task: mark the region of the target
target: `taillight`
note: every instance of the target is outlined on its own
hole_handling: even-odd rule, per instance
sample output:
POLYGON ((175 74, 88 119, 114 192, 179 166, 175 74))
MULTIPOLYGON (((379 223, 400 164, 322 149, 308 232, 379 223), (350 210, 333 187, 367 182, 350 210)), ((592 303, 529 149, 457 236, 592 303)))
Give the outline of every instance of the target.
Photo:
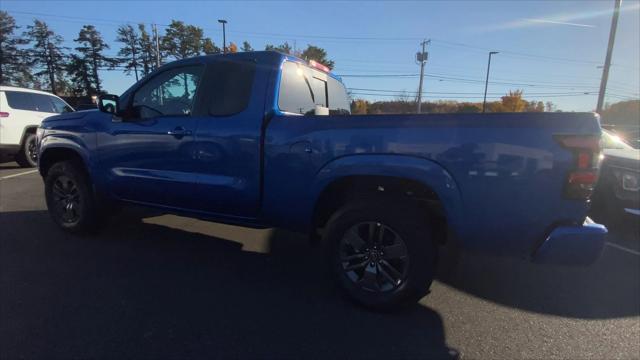
POLYGON ((592 194, 598 179, 598 170, 600 162, 600 153, 601 149, 599 136, 569 135, 555 136, 562 146, 572 151, 574 155, 574 168, 568 173, 565 189, 565 194, 568 198, 584 200, 588 199, 592 194))
POLYGON ((0 117, 9 117, 10 114, 7 112, 0 112, 0 117))

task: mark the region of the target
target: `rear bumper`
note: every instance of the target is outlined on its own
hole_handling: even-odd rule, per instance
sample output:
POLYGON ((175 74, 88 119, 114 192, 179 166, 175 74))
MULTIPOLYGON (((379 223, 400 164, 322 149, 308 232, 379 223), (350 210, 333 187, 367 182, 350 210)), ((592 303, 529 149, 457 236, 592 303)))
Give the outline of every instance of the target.
POLYGON ((607 228, 603 225, 594 223, 588 216, 582 225, 570 226, 561 226, 554 229, 548 236, 538 249, 533 254, 533 262, 543 264, 574 265, 590 265, 598 259, 602 251, 607 233, 607 228))

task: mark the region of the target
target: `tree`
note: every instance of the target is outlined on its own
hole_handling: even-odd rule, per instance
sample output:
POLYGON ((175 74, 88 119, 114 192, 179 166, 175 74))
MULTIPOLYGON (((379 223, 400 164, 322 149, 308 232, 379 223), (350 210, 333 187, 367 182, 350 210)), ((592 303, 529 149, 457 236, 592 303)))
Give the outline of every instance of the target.
POLYGON ((30 65, 42 69, 32 74, 37 77, 44 76, 48 82, 48 86, 52 93, 56 94, 60 94, 61 90, 65 88, 63 71, 65 66, 65 61, 64 48, 61 46, 63 42, 63 38, 52 31, 44 21, 35 19, 33 25, 26 26, 28 30, 23 34, 33 45, 29 51, 30 65))
POLYGON ((554 102, 548 101, 545 104, 545 111, 548 112, 552 112, 556 111, 556 107, 555 104, 552 103, 554 102))
POLYGON ((230 44, 227 49, 228 52, 231 53, 236 53, 238 52, 238 48, 236 44, 234 42, 230 42, 230 44))
POLYGON ((67 71, 71 77, 72 88, 71 89, 74 96, 90 95, 96 93, 96 89, 92 80, 92 74, 89 62, 86 58, 73 54, 67 67, 67 71))
POLYGON ((356 99, 351 102, 351 113, 354 114, 367 114, 368 106, 369 105, 368 101, 361 99, 356 99))
POLYGON ((253 49, 248 41, 244 41, 242 45, 241 50, 244 52, 250 52, 255 50, 253 49))
POLYGON ((275 45, 268 44, 265 46, 265 50, 270 51, 276 51, 287 54, 291 54, 292 49, 288 42, 285 42, 285 43, 278 46, 273 46, 275 45))
POLYGON ((510 90, 508 94, 501 97, 502 101, 502 105, 504 109, 504 111, 509 112, 520 112, 524 111, 527 106, 527 102, 522 99, 523 91, 521 90, 516 90, 514 91, 510 90))
POLYGON ((101 85, 101 81, 99 75, 99 70, 104 67, 112 69, 119 61, 116 59, 107 57, 103 53, 104 50, 109 49, 109 45, 105 43, 101 35, 93 25, 84 25, 80 31, 78 38, 74 40, 80 45, 75 49, 79 54, 77 57, 82 60, 76 64, 81 66, 71 68, 84 70, 88 68, 91 86, 85 86, 85 95, 91 95, 102 92, 101 85))
POLYGON ((205 38, 203 42, 202 49, 203 52, 208 55, 213 54, 217 54, 221 53, 221 49, 215 45, 215 43, 209 38, 205 38))
POLYGON ((137 82, 139 80, 138 71, 139 64, 138 60, 142 51, 140 47, 141 43, 137 31, 130 25, 122 25, 117 30, 117 36, 116 41, 123 44, 118 53, 118 55, 124 58, 120 60, 124 66, 124 70, 126 74, 130 74, 133 69, 135 76, 137 82))
POLYGON ((526 102, 526 107, 525 111, 528 112, 543 112, 545 111, 545 107, 543 102, 541 101, 528 101, 530 102, 526 102))
POLYGON ((191 25, 186 25, 181 21, 172 20, 171 24, 168 27, 162 40, 162 49, 167 52, 167 54, 177 59, 182 59, 199 55, 203 49, 203 36, 203 31, 201 28, 191 25))
POLYGON ((0 84, 11 84, 21 86, 27 86, 31 80, 30 69, 27 54, 18 46, 28 44, 27 40, 14 34, 19 28, 16 24, 14 18, 5 11, 0 11, 0 84))
POLYGON ((483 110, 480 104, 472 103, 463 103, 458 106, 458 108, 456 112, 461 113, 479 113, 483 110))
POLYGON ((608 104, 600 114, 602 116, 602 124, 635 127, 637 128, 640 119, 640 100, 629 100, 627 101, 622 101, 612 104, 608 104))
POLYGON ((308 45, 308 47, 302 52, 301 57, 308 61, 313 60, 326 66, 333 70, 335 64, 334 61, 327 59, 327 54, 325 50, 321 48, 312 45, 308 45))
POLYGON ((138 27, 139 32, 138 41, 138 47, 140 51, 139 57, 141 62, 142 67, 141 72, 144 77, 152 71, 156 69, 156 48, 154 40, 146 30, 144 24, 139 24, 138 27))

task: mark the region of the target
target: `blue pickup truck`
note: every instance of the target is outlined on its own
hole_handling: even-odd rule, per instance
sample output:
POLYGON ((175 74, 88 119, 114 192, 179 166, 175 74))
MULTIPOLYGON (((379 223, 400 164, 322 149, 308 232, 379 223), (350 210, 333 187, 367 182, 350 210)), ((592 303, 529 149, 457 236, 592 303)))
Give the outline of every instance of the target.
POLYGON ((38 130, 39 170, 45 181, 46 202, 53 220, 66 231, 85 232, 95 229, 114 204, 138 204, 205 219, 251 227, 279 227, 306 233, 326 249, 328 267, 343 290, 359 303, 372 308, 386 308, 420 299, 430 289, 441 244, 448 244, 510 256, 525 256, 538 263, 589 264, 600 255, 607 229, 586 217, 590 196, 598 176, 601 131, 597 115, 590 113, 511 113, 489 114, 350 115, 349 97, 341 80, 322 65, 275 52, 249 52, 189 58, 164 65, 119 96, 107 95, 100 99, 99 110, 81 111, 47 118, 38 130))

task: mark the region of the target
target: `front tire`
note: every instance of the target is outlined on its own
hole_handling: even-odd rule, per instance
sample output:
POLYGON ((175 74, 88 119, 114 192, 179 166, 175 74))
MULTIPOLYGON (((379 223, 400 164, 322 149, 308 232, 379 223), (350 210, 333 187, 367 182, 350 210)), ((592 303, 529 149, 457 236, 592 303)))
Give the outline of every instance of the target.
POLYGON ((90 180, 83 167, 72 161, 63 161, 53 164, 47 173, 45 180, 45 194, 47 206, 50 214, 54 222, 64 230, 73 233, 85 233, 92 232, 96 229, 98 217, 95 198, 90 180))
POLYGON ((436 272, 437 248, 432 238, 432 229, 426 213, 410 203, 381 201, 383 202, 357 202, 348 204, 333 215, 329 221, 324 236, 324 241, 327 247, 331 271, 338 284, 351 299, 363 306, 377 310, 387 310, 405 304, 414 303, 427 294, 436 272))
POLYGON ((37 166, 37 159, 36 134, 27 134, 24 139, 20 148, 20 150, 16 156, 16 161, 21 167, 28 168, 37 166))

